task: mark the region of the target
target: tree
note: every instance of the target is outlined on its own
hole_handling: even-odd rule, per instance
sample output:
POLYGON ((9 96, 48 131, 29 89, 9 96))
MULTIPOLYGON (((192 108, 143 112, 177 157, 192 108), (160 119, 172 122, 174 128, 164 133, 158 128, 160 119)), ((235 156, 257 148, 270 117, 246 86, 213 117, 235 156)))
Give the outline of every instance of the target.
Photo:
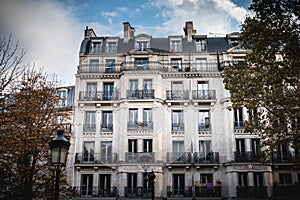
POLYGON ((240 41, 244 48, 250 50, 250 53, 246 55, 245 60, 225 69, 223 75, 225 87, 233 94, 231 99, 233 108, 246 107, 249 113, 249 118, 246 124, 245 130, 252 133, 259 133, 262 139, 262 144, 267 150, 272 151, 280 144, 291 144, 299 148, 299 144, 300 112, 299 104, 300 100, 300 40, 300 6, 298 1, 278 0, 253 0, 250 9, 256 14, 252 17, 248 16, 242 26, 242 30, 240 36, 240 41))
POLYGON ((11 89, 12 94, 3 98, 2 105, 5 105, 5 109, 1 109, 0 114, 0 191, 0 198, 5 199, 34 199, 32 198, 46 199, 46 195, 47 186, 52 186, 55 175, 49 163, 49 143, 56 135, 56 130, 60 129, 61 123, 58 119, 67 118, 67 112, 60 112, 58 105, 59 97, 55 95, 55 90, 53 86, 47 82, 46 77, 41 71, 38 72, 32 69, 27 69, 11 89))

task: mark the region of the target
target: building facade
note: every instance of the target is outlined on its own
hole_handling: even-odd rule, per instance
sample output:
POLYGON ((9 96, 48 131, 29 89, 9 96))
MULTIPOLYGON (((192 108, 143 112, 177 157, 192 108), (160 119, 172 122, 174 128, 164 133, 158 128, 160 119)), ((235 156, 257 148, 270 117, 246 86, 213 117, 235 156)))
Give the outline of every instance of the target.
POLYGON ((71 144, 70 163, 70 185, 74 188, 77 198, 106 197, 150 198, 152 189, 148 176, 153 170, 155 177, 155 196, 166 198, 195 198, 270 197, 284 186, 291 186, 300 181, 300 170, 295 163, 292 149, 286 145, 280 146, 272 162, 265 163, 260 160, 259 136, 244 132, 244 123, 248 113, 243 108, 231 110, 230 93, 223 88, 222 69, 232 63, 242 60, 248 52, 241 48, 238 39, 238 33, 232 33, 222 37, 208 37, 204 35, 197 35, 190 20, 183 28, 184 34, 159 38, 146 34, 135 35, 135 29, 127 22, 123 23, 124 37, 98 37, 92 29, 86 28, 79 52, 79 64, 76 76, 74 107, 74 125, 71 144))

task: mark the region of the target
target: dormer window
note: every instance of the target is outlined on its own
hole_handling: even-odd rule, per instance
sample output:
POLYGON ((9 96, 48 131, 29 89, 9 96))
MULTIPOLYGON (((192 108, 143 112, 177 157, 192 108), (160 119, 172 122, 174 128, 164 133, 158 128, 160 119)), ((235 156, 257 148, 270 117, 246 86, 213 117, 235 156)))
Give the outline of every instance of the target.
POLYGON ((177 40, 171 40, 170 43, 170 50, 175 52, 179 52, 182 51, 182 47, 181 40, 177 39, 179 40, 175 39, 177 40))
POLYGON ((109 53, 117 53, 117 42, 107 42, 106 48, 106 52, 109 53))
POLYGON ((196 39, 195 43, 196 43, 195 47, 196 45, 196 50, 197 52, 206 51, 207 50, 206 39, 196 39))
POLYGON ((138 41, 137 43, 137 47, 138 51, 146 51, 146 48, 149 48, 149 42, 147 41, 138 41))
POLYGON ((101 41, 92 41, 90 49, 90 53, 101 53, 101 49, 102 43, 101 41))

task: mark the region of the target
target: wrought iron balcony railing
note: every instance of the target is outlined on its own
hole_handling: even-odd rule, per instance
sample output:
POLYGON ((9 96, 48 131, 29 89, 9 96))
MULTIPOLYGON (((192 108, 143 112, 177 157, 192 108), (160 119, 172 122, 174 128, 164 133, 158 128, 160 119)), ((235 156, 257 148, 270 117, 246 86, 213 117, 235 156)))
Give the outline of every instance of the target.
POLYGON ((126 94, 127 99, 154 99, 154 89, 147 89, 145 90, 127 90, 127 96, 126 94))
POLYGON ((189 98, 189 90, 166 90, 166 99, 169 100, 188 100, 189 98))
POLYGON ((211 129, 211 124, 209 123, 199 123, 198 126, 198 131, 210 131, 211 129))
POLYGON ((290 152, 285 152, 287 153, 273 153, 272 156, 272 162, 277 163, 290 163, 295 161, 295 156, 292 156, 294 155, 290 152))
POLYGON ((237 129, 244 129, 245 127, 245 122, 243 121, 234 121, 234 128, 237 129))
POLYGON ((103 123, 105 124, 101 124, 101 128, 100 131, 103 132, 113 132, 113 123, 103 123))
POLYGON ((256 187, 254 186, 238 186, 236 187, 237 191, 237 196, 241 198, 264 198, 268 197, 267 188, 267 186, 256 187))
MULTIPOLYGON (((138 153, 130 152, 125 152, 125 161, 128 163, 142 163, 144 161, 143 158, 145 152, 136 152, 138 153)), ((150 157, 148 161, 150 163, 154 163, 155 161, 155 152, 148 152, 146 153, 151 155, 151 159, 150 157)))
POLYGON ((198 197, 221 197, 221 186, 213 186, 213 188, 209 188, 206 186, 195 186, 195 196, 198 197))
POLYGON ((194 162, 195 164, 214 163, 219 163, 219 152, 211 152, 204 154, 206 153, 196 152, 193 154, 194 158, 194 162))
POLYGON ((121 65, 119 64, 112 65, 102 64, 82 64, 78 66, 77 73, 119 73, 121 70, 121 65))
POLYGON ((192 99, 195 100, 215 100, 216 98, 216 91, 214 90, 193 90, 192 93, 192 99))
POLYGON ((134 187, 130 186, 124 186, 124 196, 127 198, 151 198, 151 190, 152 192, 151 188, 146 188, 138 186, 134 187))
POLYGON ((117 187, 114 186, 106 188, 102 188, 97 186, 75 186, 73 189, 73 196, 76 197, 76 194, 80 194, 81 197, 116 197, 117 195, 117 187))
POLYGON ((83 132, 95 132, 96 130, 96 124, 84 124, 83 127, 83 132))
POLYGON ((179 132, 184 131, 184 123, 172 123, 172 131, 175 132, 179 132))
POLYGON ((260 153, 256 152, 248 151, 244 151, 246 152, 234 152, 235 162, 258 162, 262 161, 260 155, 261 157, 260 153))
POLYGON ((191 153, 189 152, 168 152, 167 155, 167 163, 173 163, 184 164, 191 163, 191 153))
POLYGON ((76 153, 75 156, 75 163, 80 163, 80 164, 84 163, 89 164, 101 163, 104 164, 109 163, 107 164, 117 163, 118 161, 118 154, 116 153, 107 154, 95 153, 76 153))
POLYGON ((129 121, 128 124, 128 130, 153 130, 153 121, 143 121, 139 122, 129 121))
POLYGON ((82 101, 101 101, 116 100, 120 100, 119 91, 115 90, 111 93, 103 92, 99 92, 81 91, 79 93, 79 100, 82 101))
POLYGON ((192 186, 178 187, 167 186, 167 197, 179 198, 186 197, 192 197, 193 193, 192 192, 192 186))

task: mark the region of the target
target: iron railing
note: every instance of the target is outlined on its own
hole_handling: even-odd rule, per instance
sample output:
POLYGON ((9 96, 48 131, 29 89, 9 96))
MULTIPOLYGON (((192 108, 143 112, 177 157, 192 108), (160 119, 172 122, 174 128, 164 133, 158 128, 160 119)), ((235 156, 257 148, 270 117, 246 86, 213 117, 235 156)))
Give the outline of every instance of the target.
POLYGON ((193 152, 194 162, 195 164, 208 163, 219 163, 219 152, 211 152, 204 154, 206 153, 196 152, 194 154, 193 152))
POLYGON ((244 198, 264 198, 268 197, 267 188, 267 186, 256 187, 254 186, 238 186, 236 187, 237 191, 237 197, 244 198))
POLYGON ((76 153, 75 156, 75 163, 82 163, 91 164, 100 163, 104 164, 109 163, 107 164, 113 163, 117 163, 118 161, 118 154, 116 153, 107 154, 97 153, 76 153))
POLYGON ((100 132, 113 132, 113 123, 104 123, 106 124, 101 124, 101 127, 100 132))
POLYGON ((83 127, 83 132, 95 132, 96 130, 96 124, 84 124, 83 127))
POLYGON ((169 100, 188 100, 189 98, 189 90, 166 90, 166 99, 169 100))
POLYGON ((193 90, 192 93, 192 99, 195 100, 212 100, 216 99, 216 91, 214 90, 193 90))
POLYGON ((133 121, 129 121, 128 124, 128 130, 153 130, 153 121, 143 121, 137 122, 133 121))
POLYGON ((182 164, 191 163, 191 153, 189 152, 168 152, 167 155, 167 163, 175 163, 182 164))
POLYGON ((275 151, 272 155, 272 162, 279 163, 290 163, 295 161, 295 157, 291 152, 281 153, 275 153, 275 151))
POLYGON ((244 151, 240 152, 234 152, 235 163, 236 162, 259 162, 263 161, 261 159, 261 154, 257 152, 247 151, 244 151))
POLYGON ((106 92, 99 92, 81 91, 79 93, 79 100, 82 101, 104 101, 115 100, 119 100, 120 98, 119 91, 115 90, 110 94, 106 92))
POLYGON ((213 186, 213 188, 209 188, 206 186, 195 186, 195 196, 198 197, 221 197, 221 186, 213 186))
POLYGON ((175 132, 179 132, 184 131, 184 123, 172 123, 172 131, 175 132))
POLYGON ((114 186, 106 188, 95 186, 77 186, 73 187, 74 194, 80 194, 81 197, 116 197, 117 195, 117 187, 114 186))
POLYGON ((167 197, 179 198, 186 197, 192 197, 193 193, 192 195, 192 186, 178 187, 167 186, 167 197))
POLYGON ((154 99, 154 89, 147 89, 143 90, 127 90, 126 93, 127 91, 126 95, 127 99, 154 99))
MULTIPOLYGON (((143 157, 145 153, 146 152, 136 152, 138 153, 130 152, 125 152, 125 161, 128 163, 140 163, 144 162, 143 157)), ((151 155, 151 156, 147 161, 147 162, 152 163, 156 162, 155 161, 155 152, 148 152, 146 153, 151 155)))

